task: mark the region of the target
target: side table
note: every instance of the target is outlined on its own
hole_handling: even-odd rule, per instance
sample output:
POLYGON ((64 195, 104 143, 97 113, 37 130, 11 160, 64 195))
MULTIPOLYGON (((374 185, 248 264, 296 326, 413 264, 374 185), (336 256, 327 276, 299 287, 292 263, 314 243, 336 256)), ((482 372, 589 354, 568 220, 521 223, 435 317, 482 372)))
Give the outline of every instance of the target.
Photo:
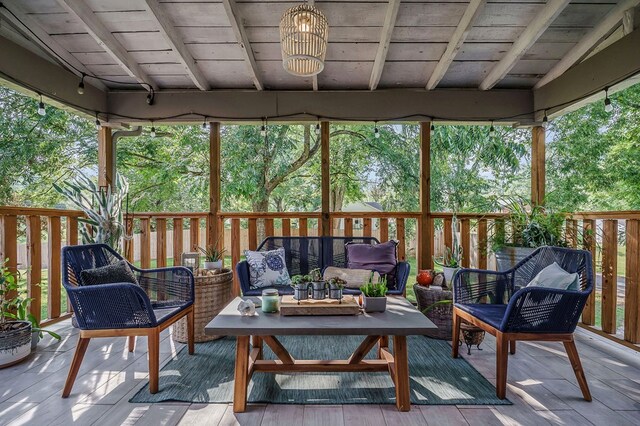
MULTIPOLYGON (((204 328, 233 298, 231 293, 233 280, 233 272, 229 269, 223 269, 218 273, 209 275, 210 271, 198 270, 194 275, 195 298, 194 307, 194 340, 198 343, 214 340, 224 336, 206 335, 204 328)), ((183 318, 173 325, 172 334, 174 340, 183 343, 187 343, 187 326, 186 319, 183 318)))
POLYGON ((427 287, 415 284, 413 288, 415 293, 419 310, 424 313, 425 309, 430 308, 425 314, 438 328, 434 330, 429 330, 425 335, 433 338, 445 340, 451 340, 452 336, 452 329, 453 295, 452 291, 443 288, 439 286, 431 286, 427 287))

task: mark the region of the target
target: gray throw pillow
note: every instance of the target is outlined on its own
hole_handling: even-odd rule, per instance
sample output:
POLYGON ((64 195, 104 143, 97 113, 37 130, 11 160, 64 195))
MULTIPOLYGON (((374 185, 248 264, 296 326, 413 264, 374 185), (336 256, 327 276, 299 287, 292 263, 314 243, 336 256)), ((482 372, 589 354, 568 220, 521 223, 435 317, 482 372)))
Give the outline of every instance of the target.
POLYGON ((570 273, 566 271, 555 262, 554 263, 546 267, 539 272, 527 286, 528 287, 539 287, 563 290, 579 290, 579 277, 577 273, 570 273))
POLYGON ((92 269, 86 269, 80 272, 81 285, 85 286, 89 285, 93 285, 113 283, 129 283, 138 284, 137 280, 133 272, 125 260, 121 260, 114 264, 92 269))

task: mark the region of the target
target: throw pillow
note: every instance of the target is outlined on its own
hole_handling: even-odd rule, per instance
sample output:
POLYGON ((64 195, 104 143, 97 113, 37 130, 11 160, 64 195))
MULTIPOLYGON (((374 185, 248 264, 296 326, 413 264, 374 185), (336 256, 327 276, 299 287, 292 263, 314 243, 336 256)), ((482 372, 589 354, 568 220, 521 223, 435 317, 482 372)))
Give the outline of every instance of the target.
POLYGON ((250 284, 251 288, 259 288, 275 286, 285 286, 291 283, 285 260, 285 248, 277 248, 279 249, 268 251, 245 251, 245 256, 249 266, 250 278, 250 284))
POLYGON ((541 270, 531 281, 526 287, 539 287, 563 290, 578 290, 579 277, 577 273, 570 273, 566 271, 555 262, 541 270))
POLYGON ((129 283, 138 284, 137 280, 128 263, 124 260, 117 261, 117 263, 101 267, 90 269, 81 270, 80 277, 81 285, 85 286, 89 285, 93 285, 113 283, 129 283))
POLYGON ((347 265, 349 269, 364 269, 377 271, 381 275, 387 275, 388 286, 392 288, 395 287, 395 270, 397 263, 397 241, 389 241, 384 243, 374 245, 368 244, 346 243, 347 265))
POLYGON ((323 276, 323 280, 327 281, 332 278, 339 278, 346 281, 345 288, 358 289, 367 281, 372 278, 373 282, 378 282, 380 278, 380 274, 374 271, 365 269, 356 269, 342 268, 330 266, 325 269, 323 276))

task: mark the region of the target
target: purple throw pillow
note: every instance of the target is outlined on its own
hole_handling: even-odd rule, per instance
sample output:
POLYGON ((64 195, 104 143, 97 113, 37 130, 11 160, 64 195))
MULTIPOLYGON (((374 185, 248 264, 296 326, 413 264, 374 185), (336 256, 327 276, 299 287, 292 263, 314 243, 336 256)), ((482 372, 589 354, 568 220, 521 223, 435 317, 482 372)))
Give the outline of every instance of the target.
POLYGON ((389 286, 395 286, 395 270, 397 263, 397 241, 390 241, 376 245, 366 244, 346 243, 347 267, 351 269, 364 269, 373 270, 382 275, 387 275, 388 283, 389 286))

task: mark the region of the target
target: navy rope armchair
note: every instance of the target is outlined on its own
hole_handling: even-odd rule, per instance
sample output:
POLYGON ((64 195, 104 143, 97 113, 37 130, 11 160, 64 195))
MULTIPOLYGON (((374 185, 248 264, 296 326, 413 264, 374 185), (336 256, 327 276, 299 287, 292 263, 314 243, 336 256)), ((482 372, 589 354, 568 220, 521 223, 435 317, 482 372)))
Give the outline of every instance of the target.
POLYGON ((496 337, 497 347, 497 396, 503 400, 506 395, 507 368, 508 352, 515 354, 516 340, 562 341, 564 345, 574 370, 585 400, 591 401, 591 397, 574 341, 573 334, 583 309, 593 288, 592 255, 587 251, 555 247, 541 247, 511 269, 503 272, 468 269, 460 269, 454 278, 453 342, 453 357, 457 357, 461 320, 465 321, 483 329, 496 337), (542 269, 555 262, 568 273, 579 273, 579 290, 562 290, 539 287, 525 287, 542 269))
POLYGON ((80 332, 79 340, 62 396, 67 397, 70 393, 90 338, 128 336, 130 353, 134 351, 136 336, 148 336, 149 355, 150 393, 158 392, 159 360, 159 333, 183 317, 187 319, 189 353, 194 354, 193 325, 194 279, 191 271, 183 267, 174 267, 144 270, 128 264, 138 283, 120 282, 101 284, 82 281, 81 271, 116 264, 124 259, 106 244, 92 244, 88 245, 70 246, 62 248, 62 261, 63 283, 71 303, 80 332))

